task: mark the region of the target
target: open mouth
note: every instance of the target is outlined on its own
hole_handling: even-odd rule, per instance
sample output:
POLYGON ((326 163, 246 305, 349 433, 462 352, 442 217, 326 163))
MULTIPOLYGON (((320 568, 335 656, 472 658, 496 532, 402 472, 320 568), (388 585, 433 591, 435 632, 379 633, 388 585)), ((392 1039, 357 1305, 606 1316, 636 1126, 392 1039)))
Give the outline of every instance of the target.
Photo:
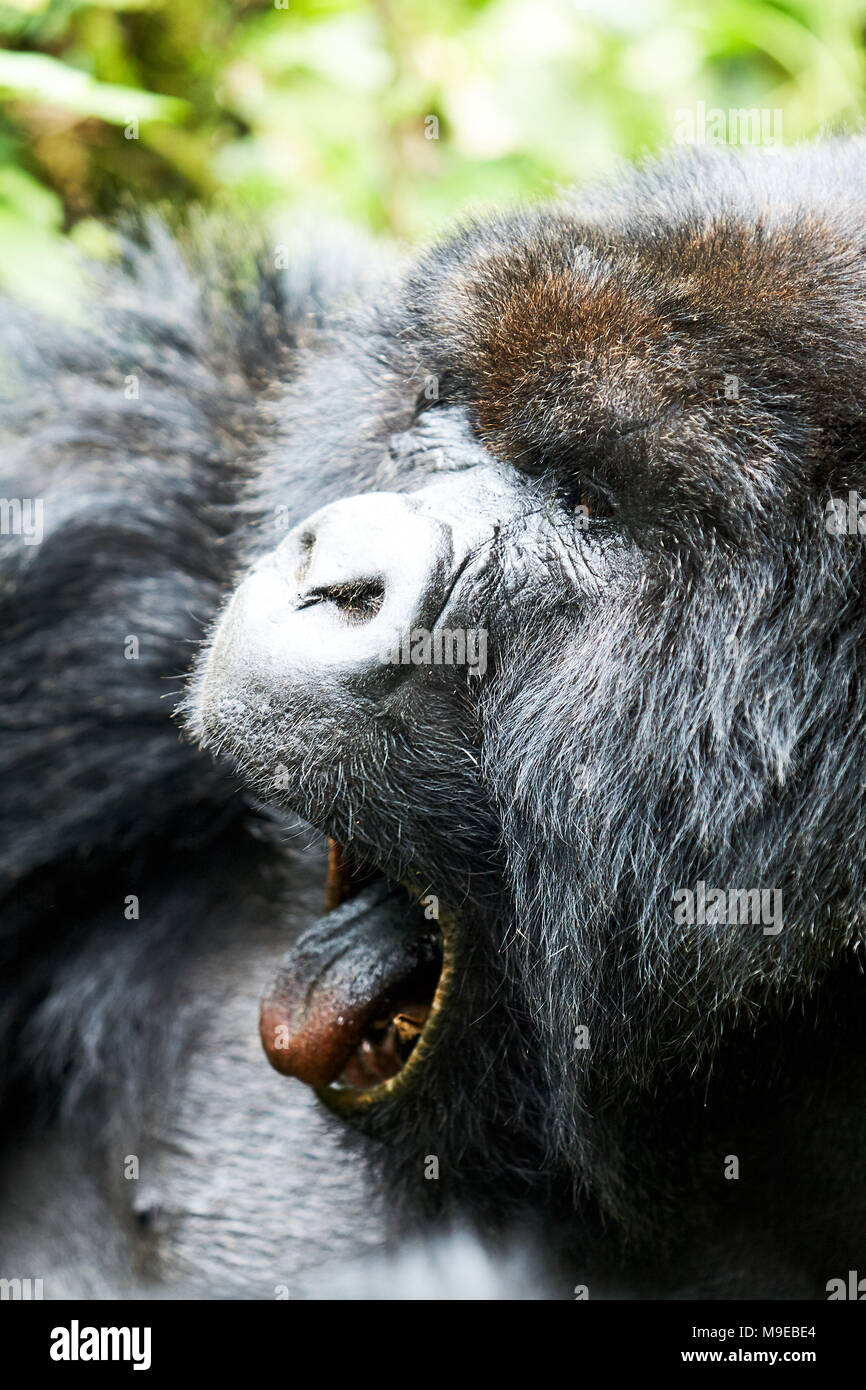
POLYGON ((428 1047, 442 1005, 449 968, 448 932, 401 886, 357 866, 350 854, 331 842, 325 915, 303 933, 284 959, 262 1002, 260 1026, 263 1045, 274 1068, 311 1084, 328 1104, 343 1110, 384 1098, 406 1082, 428 1047))

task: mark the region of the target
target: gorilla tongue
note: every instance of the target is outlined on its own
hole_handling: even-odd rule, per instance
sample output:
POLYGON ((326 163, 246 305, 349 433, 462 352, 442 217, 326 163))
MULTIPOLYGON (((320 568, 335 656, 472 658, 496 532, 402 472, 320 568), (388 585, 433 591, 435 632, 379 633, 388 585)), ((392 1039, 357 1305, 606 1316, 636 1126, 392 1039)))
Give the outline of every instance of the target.
POLYGON ((353 899, 344 902, 302 934, 281 963, 276 978, 263 999, 260 1022, 262 1042, 271 1064, 279 1071, 318 1087, 337 1081, 357 1087, 369 1087, 398 1074, 407 1059, 427 1018, 442 964, 438 939, 422 912, 398 886, 377 878, 353 899))

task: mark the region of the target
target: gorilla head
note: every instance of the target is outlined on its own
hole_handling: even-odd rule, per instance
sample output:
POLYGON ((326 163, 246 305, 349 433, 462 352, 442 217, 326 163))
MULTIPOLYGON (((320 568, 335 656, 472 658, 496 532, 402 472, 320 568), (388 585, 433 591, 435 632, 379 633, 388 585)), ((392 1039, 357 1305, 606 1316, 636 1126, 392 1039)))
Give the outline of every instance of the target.
POLYGON ((304 936, 265 999, 264 1042, 276 1065, 307 1080, 375 1137, 391 1140, 388 1162, 425 1203, 461 1202, 485 1216, 542 1210, 575 1213, 585 1251, 603 1227, 613 1244, 650 1245, 688 1281, 697 1245, 787 1248, 789 1265, 823 1267, 848 1222, 863 1234, 862 1197, 840 1210, 828 1194, 849 1183, 863 1122, 853 1123, 852 1069, 862 1071, 863 540, 826 524, 827 503, 864 490, 864 145, 850 141, 773 159, 715 154, 676 159, 567 203, 466 228, 334 325, 275 407, 279 437, 252 496, 263 538, 200 663, 190 704, 197 736, 234 760, 261 796, 282 801, 332 837, 331 913, 304 936), (790 1203, 810 1231, 808 1255, 791 1254, 790 1203), (739 1190, 724 1167, 733 1154, 749 1177, 739 1190), (273 547, 266 539, 291 510, 290 528, 273 547), (428 1156, 439 1158, 439 1183, 423 1181, 428 1156))

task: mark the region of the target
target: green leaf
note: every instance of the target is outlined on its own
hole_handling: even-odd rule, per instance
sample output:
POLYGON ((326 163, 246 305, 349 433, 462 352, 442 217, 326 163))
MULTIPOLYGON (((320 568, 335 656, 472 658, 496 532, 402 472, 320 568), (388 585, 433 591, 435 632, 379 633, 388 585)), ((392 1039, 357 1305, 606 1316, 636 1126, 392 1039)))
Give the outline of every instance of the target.
POLYGON ((63 221, 63 207, 60 198, 52 191, 46 188, 24 170, 11 165, 1 165, 0 170, 0 207, 13 212, 19 217, 27 220, 33 225, 45 228, 61 228, 63 221))
POLYGON ((98 118, 113 124, 122 125, 137 117, 141 123, 158 120, 176 122, 187 116, 188 106, 182 99, 159 95, 124 86, 99 82, 87 73, 67 65, 48 55, 32 53, 0 52, 0 92, 4 97, 39 103, 68 110, 82 116, 98 118))

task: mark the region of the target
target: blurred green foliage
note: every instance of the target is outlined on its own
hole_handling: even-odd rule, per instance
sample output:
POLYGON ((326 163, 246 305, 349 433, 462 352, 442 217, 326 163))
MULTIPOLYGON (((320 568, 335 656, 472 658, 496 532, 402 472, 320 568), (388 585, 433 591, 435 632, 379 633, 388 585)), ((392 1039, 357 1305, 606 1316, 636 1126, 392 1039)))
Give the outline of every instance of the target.
POLYGON ((300 206, 312 217, 341 217, 409 239, 432 234, 460 208, 546 193, 628 157, 672 142, 676 109, 705 105, 781 109, 786 142, 839 124, 859 125, 864 104, 866 0, 516 0, 148 0, 0 0, 0 278, 41 295, 56 293, 71 270, 70 244, 98 252, 106 239, 100 221, 130 199, 181 208, 189 202, 240 205, 282 219, 300 206))

